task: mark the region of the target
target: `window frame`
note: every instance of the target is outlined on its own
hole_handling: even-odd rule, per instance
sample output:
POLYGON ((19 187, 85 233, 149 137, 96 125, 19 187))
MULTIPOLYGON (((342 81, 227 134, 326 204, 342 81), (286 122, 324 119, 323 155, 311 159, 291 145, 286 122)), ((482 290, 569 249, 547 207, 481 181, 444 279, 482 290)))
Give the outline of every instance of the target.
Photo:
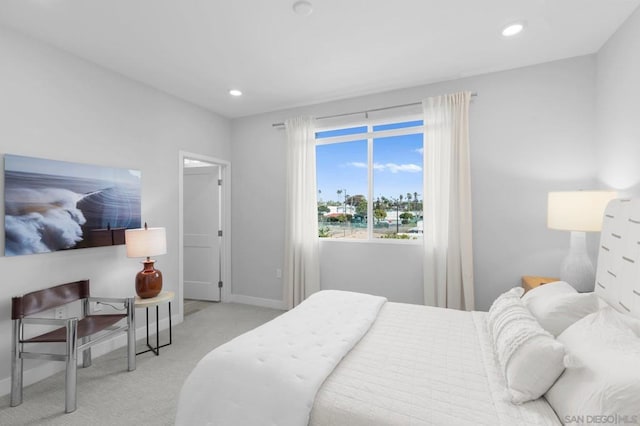
MULTIPOLYGON (((424 147, 424 124, 416 126, 385 130, 373 131, 374 126, 397 123, 416 121, 424 121, 424 117, 420 114, 408 114, 389 118, 372 119, 368 118, 330 125, 316 127, 315 134, 323 132, 348 128, 367 127, 367 132, 320 138, 314 137, 316 146, 367 140, 367 239, 354 239, 326 237, 320 239, 324 241, 335 241, 353 243, 407 244, 417 245, 422 243, 422 239, 390 239, 373 237, 374 223, 373 216, 374 196, 373 192, 374 180, 374 168, 373 151, 374 139, 406 135, 423 134, 423 149, 424 147)), ((318 194, 316 194, 316 205, 318 201, 318 194)), ((424 163, 423 165, 423 179, 424 183, 424 163)))

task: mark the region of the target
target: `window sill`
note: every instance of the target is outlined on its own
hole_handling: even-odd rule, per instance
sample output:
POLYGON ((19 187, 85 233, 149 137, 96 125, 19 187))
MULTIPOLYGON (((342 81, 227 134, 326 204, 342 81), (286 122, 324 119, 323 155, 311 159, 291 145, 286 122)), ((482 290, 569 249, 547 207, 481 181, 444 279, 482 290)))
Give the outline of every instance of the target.
POLYGON ((318 238, 322 242, 336 243, 359 244, 370 244, 393 245, 410 245, 421 246, 424 240, 420 239, 412 240, 388 239, 360 239, 338 238, 318 238))

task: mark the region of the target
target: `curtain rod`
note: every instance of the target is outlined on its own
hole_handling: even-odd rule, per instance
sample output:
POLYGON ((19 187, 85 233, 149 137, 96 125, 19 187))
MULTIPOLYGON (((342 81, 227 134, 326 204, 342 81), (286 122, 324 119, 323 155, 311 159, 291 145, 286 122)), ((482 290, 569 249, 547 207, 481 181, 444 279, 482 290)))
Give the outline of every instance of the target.
MULTIPOLYGON (((404 107, 417 106, 422 104, 422 102, 415 102, 411 103, 390 106, 360 111, 337 114, 318 117, 316 117, 316 120, 335 118, 352 115, 367 114, 372 112, 376 112, 404 107)), ((273 123, 271 127, 284 127, 285 123, 281 122, 279 123, 273 123)), ((475 92, 471 93, 471 97, 475 97, 479 95, 475 92)))

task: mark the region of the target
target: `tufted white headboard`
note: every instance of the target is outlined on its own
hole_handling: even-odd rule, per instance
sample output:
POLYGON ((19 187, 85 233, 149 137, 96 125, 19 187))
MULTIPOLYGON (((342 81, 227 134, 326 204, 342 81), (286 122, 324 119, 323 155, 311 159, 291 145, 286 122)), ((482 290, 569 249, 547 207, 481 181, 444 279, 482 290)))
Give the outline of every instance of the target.
POLYGON ((605 210, 598 257, 595 292, 610 305, 620 312, 640 318, 640 199, 617 199, 611 201, 605 210))

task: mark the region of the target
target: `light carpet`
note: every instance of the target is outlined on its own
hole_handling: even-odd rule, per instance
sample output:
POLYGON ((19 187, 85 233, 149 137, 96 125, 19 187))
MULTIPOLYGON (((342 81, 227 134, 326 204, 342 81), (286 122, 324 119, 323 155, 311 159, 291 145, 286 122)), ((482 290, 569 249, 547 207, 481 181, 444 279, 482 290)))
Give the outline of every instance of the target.
MULTIPOLYGON (((91 367, 78 369, 78 383, 77 410, 69 414, 64 414, 64 372, 59 373, 24 389, 23 403, 17 407, 9 407, 9 396, 0 398, 0 425, 150 425, 173 425, 179 395, 183 382, 200 359, 214 348, 249 330, 269 321, 283 312, 278 310, 238 304, 213 304, 184 318, 184 322, 173 327, 173 344, 160 350, 160 356, 156 356, 151 352, 137 356, 137 369, 131 373, 127 371, 126 350, 122 348, 94 359, 91 367)), ((168 337, 166 331, 161 331, 161 345, 168 337)), ((138 351, 143 350, 144 343, 138 340, 138 351)), ((25 369, 29 365, 26 360, 25 369)))

